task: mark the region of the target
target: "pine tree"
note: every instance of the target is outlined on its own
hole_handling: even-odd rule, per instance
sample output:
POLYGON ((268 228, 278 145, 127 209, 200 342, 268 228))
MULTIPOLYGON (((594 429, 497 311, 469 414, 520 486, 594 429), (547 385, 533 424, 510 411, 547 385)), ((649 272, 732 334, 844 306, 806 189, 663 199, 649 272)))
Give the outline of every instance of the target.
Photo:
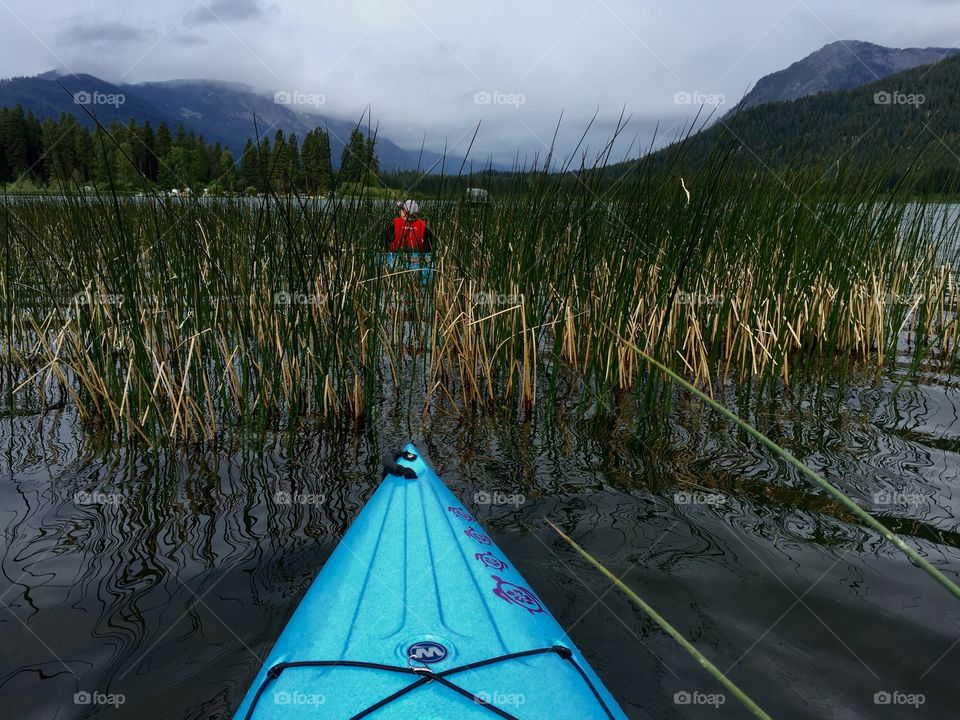
POLYGON ((257 161, 257 182, 255 185, 260 192, 266 192, 270 190, 272 179, 270 175, 272 169, 271 166, 272 154, 270 142, 268 137, 265 137, 260 140, 259 149, 255 156, 257 161))
MULTIPOLYGON (((68 185, 73 181, 75 163, 73 136, 75 131, 76 122, 73 116, 62 114, 58 121, 48 119, 41 124, 42 130, 42 182, 47 183, 53 182, 59 185, 68 185)), ((80 132, 86 132, 81 127, 80 132)))
POLYGON ((221 152, 219 163, 220 172, 217 183, 220 188, 230 191, 235 191, 242 188, 238 188, 237 169, 233 155, 230 150, 225 150, 221 152))
POLYGON ((156 142, 155 134, 149 121, 146 121, 143 127, 139 132, 140 145, 143 149, 142 165, 139 169, 150 182, 157 182, 158 164, 156 142))
POLYGON ((308 195, 313 195, 317 194, 317 154, 318 142, 316 130, 307 133, 304 138, 301 153, 304 172, 305 190, 308 195))
POLYGON ((302 162, 306 192, 311 195, 316 195, 328 192, 331 186, 332 176, 329 137, 326 132, 318 128, 306 134, 303 142, 302 153, 302 162))
POLYGON ((371 176, 375 177, 379 176, 379 160, 375 153, 375 139, 372 137, 368 137, 366 141, 365 153, 364 157, 365 163, 365 176, 371 176))
POLYGON ((289 137, 287 143, 287 157, 290 189, 295 192, 301 192, 303 189, 303 171, 301 153, 297 135, 292 133, 289 137))
POLYGON ((199 134, 194 141, 190 150, 190 187, 196 192, 202 192, 202 188, 209 182, 211 175, 209 164, 209 155, 203 135, 199 134))
POLYGON ((325 130, 316 129, 317 143, 317 172, 316 176, 317 188, 318 193, 325 193, 332 189, 333 181, 332 161, 329 135, 325 130))
POLYGON ((360 130, 355 128, 351 133, 349 140, 344 149, 340 166, 339 181, 347 183, 363 183, 367 177, 367 172, 370 162, 369 152, 373 148, 364 137, 360 130))
POLYGON ((288 188, 288 150, 286 141, 282 130, 277 130, 274 140, 273 152, 265 156, 270 158, 269 162, 270 176, 270 187, 275 191, 281 193, 287 192, 288 188))
POLYGON ((163 160, 169 152, 173 142, 169 127, 162 120, 157 129, 155 143, 156 153, 159 160, 163 160))
POLYGON ((7 142, 10 112, 7 108, 0 108, 0 183, 7 183, 12 180, 12 176, 10 166, 8 160, 8 144, 7 142))
POLYGON ((220 142, 216 142, 213 146, 208 146, 207 153, 208 160, 207 165, 210 175, 207 184, 220 187, 221 183, 220 181, 225 169, 221 163, 223 152, 220 142))
POLYGON ((10 176, 15 181, 28 172, 30 165, 29 133, 22 106, 18 104, 14 108, 8 119, 4 141, 7 150, 6 155, 10 176))
POLYGON ((99 187, 109 187, 111 183, 115 181, 115 167, 113 143, 104 130, 96 128, 93 140, 94 150, 93 179, 99 187))
POLYGON ((131 190, 140 186, 142 182, 138 165, 140 152, 138 151, 134 132, 128 132, 114 152, 113 156, 115 164, 114 169, 114 179, 119 189, 131 190))
POLYGON ((43 182, 43 172, 42 168, 43 150, 43 133, 41 123, 30 111, 26 116, 26 127, 28 162, 27 173, 32 180, 43 182))
POLYGON ((245 146, 240 161, 238 175, 238 183, 241 191, 245 191, 251 187, 256 189, 260 189, 260 180, 257 157, 257 150, 252 140, 248 139, 245 146))
POLYGON ((77 124, 76 131, 74 137, 74 150, 76 159, 78 178, 81 183, 86 183, 92 180, 95 160, 95 151, 93 137, 85 128, 77 124))

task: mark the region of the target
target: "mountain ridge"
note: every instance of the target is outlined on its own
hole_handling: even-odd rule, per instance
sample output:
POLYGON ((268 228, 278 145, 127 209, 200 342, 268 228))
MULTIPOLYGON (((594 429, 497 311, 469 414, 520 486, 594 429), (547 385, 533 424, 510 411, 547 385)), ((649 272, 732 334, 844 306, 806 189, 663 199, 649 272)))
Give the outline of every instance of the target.
POLYGON ((792 101, 820 93, 855 89, 862 85, 881 80, 894 74, 940 61, 956 53, 956 48, 893 48, 856 40, 838 40, 827 45, 784 68, 761 77, 739 103, 728 113, 727 118, 738 111, 770 102, 792 101))
MULTIPOLYGON (((838 162, 863 164, 879 159, 890 162, 892 177, 903 171, 921 150, 925 151, 924 190, 944 193, 960 191, 960 54, 955 54, 932 65, 916 67, 850 90, 825 92, 791 101, 771 102, 744 109, 733 116, 727 116, 688 139, 664 148, 649 156, 654 163, 664 161, 675 153, 682 155, 684 165, 694 167, 702 164, 714 148, 731 145, 733 161, 754 164, 767 169, 838 162)), ((630 168, 629 162, 609 167, 614 173, 630 168)))

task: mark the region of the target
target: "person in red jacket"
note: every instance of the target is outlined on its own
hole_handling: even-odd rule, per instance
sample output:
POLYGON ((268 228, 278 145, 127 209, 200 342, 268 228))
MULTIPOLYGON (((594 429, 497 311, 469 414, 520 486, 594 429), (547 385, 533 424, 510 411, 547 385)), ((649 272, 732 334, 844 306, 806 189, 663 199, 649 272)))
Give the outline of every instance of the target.
POLYGON ((432 248, 433 235, 425 220, 419 217, 419 205, 414 199, 396 203, 399 215, 384 230, 384 243, 386 251, 390 253, 402 252, 421 253, 429 253, 432 248))

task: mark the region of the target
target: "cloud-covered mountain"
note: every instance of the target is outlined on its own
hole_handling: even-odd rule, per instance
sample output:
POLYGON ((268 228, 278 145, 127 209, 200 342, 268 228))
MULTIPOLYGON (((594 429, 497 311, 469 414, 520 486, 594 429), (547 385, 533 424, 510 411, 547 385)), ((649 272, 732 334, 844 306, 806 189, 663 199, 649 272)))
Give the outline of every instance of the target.
MULTIPOLYGON (((357 123, 329 117, 318 112, 324 102, 322 96, 300 96, 287 93, 264 95, 243 84, 204 80, 190 80, 116 85, 87 74, 65 75, 52 72, 36 76, 0 80, 0 107, 12 107, 18 104, 41 119, 59 117, 62 113, 73 114, 87 127, 93 127, 95 122, 91 115, 104 125, 114 121, 125 123, 131 119, 141 122, 149 121, 154 127, 165 121, 172 129, 181 124, 187 129, 203 135, 207 142, 219 142, 239 157, 248 138, 271 136, 280 128, 285 134, 294 133, 301 139, 315 127, 324 127, 329 133, 334 164, 338 165, 344 145, 357 123)), ((377 152, 383 170, 440 169, 438 154, 404 149, 377 133, 377 152)), ((448 172, 459 168, 462 158, 448 156, 446 163, 448 172)))

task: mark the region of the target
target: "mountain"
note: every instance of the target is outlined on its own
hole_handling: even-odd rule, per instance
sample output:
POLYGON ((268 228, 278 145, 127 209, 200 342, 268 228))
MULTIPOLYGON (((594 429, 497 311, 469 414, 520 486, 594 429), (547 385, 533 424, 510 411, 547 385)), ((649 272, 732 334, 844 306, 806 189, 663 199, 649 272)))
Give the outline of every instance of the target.
POLYGON ((829 44, 783 70, 763 76, 732 112, 770 102, 791 101, 823 92, 849 90, 919 66, 931 64, 958 52, 952 48, 915 48, 901 49, 884 47, 863 41, 839 41, 829 44))
POLYGON ((86 105, 105 124, 115 121, 125 123, 128 119, 149 120, 155 126, 162 120, 176 125, 173 118, 165 116, 149 103, 134 95, 118 100, 124 93, 123 89, 90 75, 59 76, 55 73, 46 73, 38 76, 0 80, 0 107, 12 107, 20 103, 26 111, 30 111, 40 119, 57 118, 63 113, 74 114, 86 127, 92 127, 93 123, 83 111, 83 107, 78 103, 86 96, 97 100, 97 104, 86 105))
MULTIPOLYGON (((923 171, 931 178, 929 188, 935 191, 960 191, 960 55, 955 54, 934 64, 910 69, 848 91, 825 92, 788 102, 772 102, 745 109, 734 116, 728 116, 686 141, 683 147, 685 162, 694 165, 703 161, 714 147, 732 145, 735 154, 743 162, 760 162, 766 167, 841 161, 864 163, 877 159, 891 159, 900 170, 923 146, 938 155, 923 171)), ((675 145, 653 154, 654 162, 664 159, 681 146, 675 145)))
MULTIPOLYGON (((126 124, 131 118, 141 122, 149 121, 155 130, 161 121, 174 129, 179 125, 202 135, 207 142, 219 142, 239 158, 248 138, 271 136, 279 129, 302 138, 316 127, 324 127, 329 133, 334 164, 338 165, 345 144, 357 123, 329 117, 311 110, 323 103, 321 98, 293 98, 316 102, 312 105, 283 103, 292 98, 262 94, 243 84, 204 80, 188 80, 116 85, 87 74, 66 75, 50 72, 36 76, 0 80, 0 107, 13 107, 18 104, 41 119, 57 118, 63 113, 75 115, 88 129, 96 125, 84 108, 105 125, 115 121, 126 124)), ((382 170, 417 170, 426 170, 439 161, 441 155, 425 151, 421 160, 419 150, 405 150, 378 132, 376 147, 382 170)), ((462 158, 447 156, 447 168, 460 166, 462 158)))

